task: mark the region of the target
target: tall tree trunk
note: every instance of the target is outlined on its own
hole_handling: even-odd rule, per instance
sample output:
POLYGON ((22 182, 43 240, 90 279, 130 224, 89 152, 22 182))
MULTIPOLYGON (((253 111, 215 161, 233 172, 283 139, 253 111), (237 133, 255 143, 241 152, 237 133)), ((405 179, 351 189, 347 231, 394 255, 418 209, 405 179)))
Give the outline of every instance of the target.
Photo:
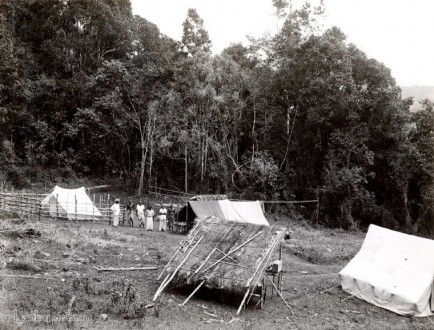
MULTIPOLYGON (((149 199, 151 183, 152 175, 153 156, 153 150, 154 148, 153 143, 153 139, 151 139, 150 144, 150 158, 149 165, 148 182, 148 191, 147 193, 148 197, 148 201, 147 206, 149 206, 149 199)), ((157 189, 155 186, 154 189, 157 189)))
POLYGON ((406 227, 409 232, 413 231, 412 230, 411 218, 408 205, 408 182, 407 182, 404 187, 403 191, 403 195, 405 214, 405 221, 406 227))
POLYGON ((188 155, 187 142, 185 145, 185 184, 184 182, 185 186, 184 189, 187 194, 188 190, 188 155))
POLYGON ((252 157, 251 159, 252 163, 255 157, 255 147, 257 142, 256 139, 256 134, 255 130, 256 124, 256 107, 254 102, 253 107, 253 116, 252 133, 252 157))
POLYGON ((145 142, 144 136, 142 136, 141 139, 141 162, 140 175, 138 191, 138 196, 142 196, 144 185, 144 180, 145 168, 148 150, 147 144, 145 142))
POLYGON ((142 143, 141 152, 141 160, 140 175, 138 191, 138 196, 142 196, 144 181, 144 176, 146 159, 146 155, 144 146, 142 143))

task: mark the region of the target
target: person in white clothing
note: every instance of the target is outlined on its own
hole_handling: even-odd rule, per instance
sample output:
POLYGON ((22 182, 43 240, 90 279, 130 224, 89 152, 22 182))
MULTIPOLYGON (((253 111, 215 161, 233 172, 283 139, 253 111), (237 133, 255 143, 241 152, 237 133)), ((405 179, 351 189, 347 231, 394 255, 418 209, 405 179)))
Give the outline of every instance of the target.
POLYGON ((154 211, 151 206, 148 206, 148 208, 145 213, 146 219, 146 230, 149 231, 153 231, 153 223, 154 215, 155 215, 154 211))
POLYGON ((140 200, 138 204, 136 207, 137 220, 139 221, 139 227, 145 227, 145 222, 144 224, 145 218, 144 211, 145 207, 140 200))
POLYGON ((167 210, 164 206, 164 204, 161 204, 161 208, 159 210, 159 231, 166 231, 166 226, 167 214, 167 210))
POLYGON ((113 213, 113 227, 117 227, 119 223, 120 211, 119 199, 116 199, 114 204, 112 205, 111 210, 113 213))

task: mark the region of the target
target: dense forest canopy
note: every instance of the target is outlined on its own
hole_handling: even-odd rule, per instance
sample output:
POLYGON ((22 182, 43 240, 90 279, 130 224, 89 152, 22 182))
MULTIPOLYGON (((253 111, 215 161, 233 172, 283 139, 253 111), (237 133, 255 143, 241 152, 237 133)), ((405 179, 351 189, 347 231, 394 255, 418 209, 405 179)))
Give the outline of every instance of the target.
POLYGON ((266 200, 319 199, 318 221, 324 225, 355 228, 373 223, 410 232, 433 234, 434 119, 432 102, 424 99, 421 111, 410 113, 411 99, 404 99, 389 69, 374 59, 369 58, 353 44, 348 44, 344 33, 337 27, 323 31, 318 27, 325 8, 309 6, 289 10, 290 1, 273 1, 282 28, 276 36, 251 41, 251 45, 233 44, 216 56, 209 51, 212 44, 203 21, 195 9, 190 9, 183 25, 183 36, 180 42, 161 34, 155 24, 132 14, 129 0, 0 0, 0 147, 1 179, 22 188, 49 172, 94 177, 120 177, 141 194, 146 193, 150 179, 160 186, 198 193, 225 193, 235 197, 266 200))

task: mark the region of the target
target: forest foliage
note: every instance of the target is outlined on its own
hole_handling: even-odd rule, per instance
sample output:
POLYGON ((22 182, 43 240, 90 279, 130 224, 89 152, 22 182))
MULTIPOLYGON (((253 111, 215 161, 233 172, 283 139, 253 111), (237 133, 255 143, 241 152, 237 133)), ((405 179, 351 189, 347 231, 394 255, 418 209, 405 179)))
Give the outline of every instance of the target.
POLYGON ((281 28, 276 35, 252 41, 249 45, 231 44, 220 54, 213 55, 210 50, 212 44, 202 19, 194 9, 188 10, 181 41, 176 41, 160 33, 158 27, 144 18, 132 15, 130 0, 0 0, 0 148, 1 180, 23 187, 40 178, 41 173, 62 173, 97 178, 119 177, 142 194, 146 194, 149 184, 196 193, 225 193, 238 198, 269 200, 298 200, 319 198, 318 221, 327 226, 347 228, 364 227, 371 223, 416 233, 434 234, 433 213, 434 118, 432 101, 423 100, 421 112, 410 112, 411 99, 404 98, 389 69, 348 42, 343 32, 337 27, 323 31, 319 26, 325 8, 305 5, 297 9, 291 8, 288 1, 273 1, 281 28))

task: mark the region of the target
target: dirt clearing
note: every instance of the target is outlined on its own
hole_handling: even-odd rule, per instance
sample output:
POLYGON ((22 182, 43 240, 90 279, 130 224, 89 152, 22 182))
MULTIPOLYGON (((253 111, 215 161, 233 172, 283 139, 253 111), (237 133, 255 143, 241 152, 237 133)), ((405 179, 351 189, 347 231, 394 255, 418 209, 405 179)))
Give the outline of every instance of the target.
POLYGON ((150 302, 160 283, 155 279, 185 236, 171 233, 147 232, 141 228, 121 227, 113 228, 103 224, 84 222, 22 220, 10 214, 2 213, 0 223, 0 291, 0 329, 165 329, 220 328, 243 329, 434 329, 434 318, 416 318, 402 317, 349 296, 341 290, 337 273, 360 248, 365 234, 326 229, 315 229, 304 223, 271 220, 271 224, 286 225, 291 231, 291 239, 286 242, 283 251, 284 273, 283 284, 283 295, 295 312, 293 317, 278 296, 266 300, 263 309, 247 308, 238 318, 235 314, 238 301, 234 298, 234 306, 196 296, 185 306, 178 306, 188 295, 173 289, 164 292, 158 305, 150 302), (154 270, 98 271, 97 267, 106 268, 157 267, 154 270))

